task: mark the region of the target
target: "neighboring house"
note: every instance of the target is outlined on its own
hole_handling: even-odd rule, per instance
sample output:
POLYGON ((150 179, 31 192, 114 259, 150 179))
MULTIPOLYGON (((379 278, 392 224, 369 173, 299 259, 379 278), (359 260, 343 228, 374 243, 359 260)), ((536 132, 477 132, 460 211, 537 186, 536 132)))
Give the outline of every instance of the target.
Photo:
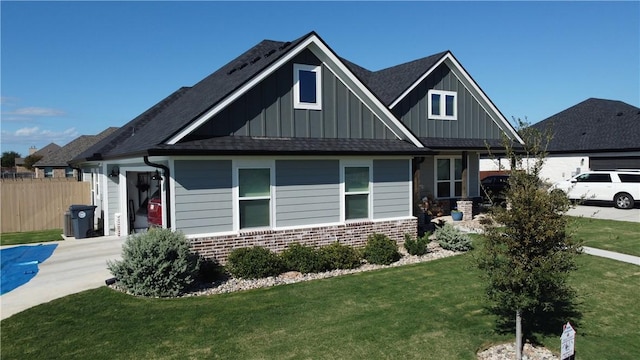
POLYGON ((233 248, 257 245, 280 251, 292 242, 323 245, 338 241, 352 245, 363 245, 372 232, 384 233, 401 243, 404 233, 417 234, 416 203, 428 193, 444 201, 479 197, 479 156, 486 151, 486 143, 498 151, 502 134, 521 145, 519 135, 449 51, 373 73, 337 56, 314 31, 292 42, 263 41, 192 87, 181 88, 73 160, 73 164, 94 175, 103 207, 105 234, 125 235, 135 230, 149 196, 157 190, 162 196, 163 226, 185 233, 198 253, 223 261, 233 248))
MULTIPOLYGON (((628 104, 620 101, 590 98, 531 126, 552 136, 548 149, 548 154, 541 172, 541 176, 546 182, 553 183, 567 179, 572 176, 590 170, 629 169, 640 169, 640 108, 628 104)), ((481 170, 494 170, 498 169, 494 161, 482 159, 481 170)), ((501 165, 508 169, 504 161, 501 165)))
POLYGON ((73 140, 62 147, 58 147, 58 149, 49 153, 37 162, 34 166, 36 178, 78 178, 78 169, 71 167, 68 163, 81 153, 101 140, 113 133, 118 128, 114 127, 110 127, 96 135, 83 135, 73 140))
MULTIPOLYGON (((51 156, 61 148, 60 146, 54 143, 51 143, 39 150, 36 150, 36 148, 32 146, 29 150, 29 156, 40 156, 41 160, 51 156)), ((25 158, 16 158, 15 163, 16 161, 16 172, 20 173, 29 172, 34 172, 35 169, 30 170, 25 167, 25 158)))

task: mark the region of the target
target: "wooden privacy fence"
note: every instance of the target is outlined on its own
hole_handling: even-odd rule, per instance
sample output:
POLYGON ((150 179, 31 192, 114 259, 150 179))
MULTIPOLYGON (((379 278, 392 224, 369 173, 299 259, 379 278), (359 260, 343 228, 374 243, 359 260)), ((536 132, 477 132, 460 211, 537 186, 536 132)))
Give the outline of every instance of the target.
POLYGON ((89 182, 79 182, 73 178, 65 179, 47 178, 43 179, 0 179, 0 197, 1 225, 0 232, 4 233, 46 230, 63 228, 63 220, 64 214, 72 204, 78 204, 91 205, 91 191, 89 182))

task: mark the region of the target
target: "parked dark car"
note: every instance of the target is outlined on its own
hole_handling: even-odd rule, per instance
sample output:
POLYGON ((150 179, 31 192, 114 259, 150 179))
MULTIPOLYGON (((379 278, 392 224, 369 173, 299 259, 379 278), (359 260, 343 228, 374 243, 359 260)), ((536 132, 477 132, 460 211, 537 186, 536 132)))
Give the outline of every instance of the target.
POLYGON ((506 199, 506 191, 509 185, 509 175, 490 175, 481 180, 481 185, 482 195, 484 199, 492 202, 493 203, 503 203, 506 199))
POLYGON ((156 190, 148 201, 148 205, 147 215, 148 223, 149 227, 162 227, 162 203, 159 190, 156 190))

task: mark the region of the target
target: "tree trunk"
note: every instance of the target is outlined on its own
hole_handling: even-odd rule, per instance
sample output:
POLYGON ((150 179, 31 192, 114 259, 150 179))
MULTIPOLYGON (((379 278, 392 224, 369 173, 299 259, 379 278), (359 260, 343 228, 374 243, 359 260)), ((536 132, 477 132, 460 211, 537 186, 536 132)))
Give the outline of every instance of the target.
POLYGON ((522 341, 522 323, 521 312, 518 308, 518 310, 516 310, 516 360, 522 360, 522 348, 523 350, 522 341))

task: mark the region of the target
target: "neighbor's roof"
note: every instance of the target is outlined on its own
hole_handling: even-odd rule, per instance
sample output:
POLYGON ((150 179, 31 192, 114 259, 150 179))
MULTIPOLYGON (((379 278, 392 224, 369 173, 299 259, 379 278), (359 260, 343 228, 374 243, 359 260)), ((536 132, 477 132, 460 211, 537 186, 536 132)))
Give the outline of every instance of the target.
MULTIPOLYGON (((30 155, 28 156, 40 156, 43 158, 49 156, 56 151, 61 148, 60 146, 54 143, 50 143, 41 149, 37 151, 30 155)), ((26 157, 22 158, 16 158, 15 161, 16 166, 23 166, 26 157)))
POLYGON ((114 133, 119 128, 115 127, 110 127, 95 135, 83 135, 75 139, 63 146, 52 152, 47 156, 35 163, 34 167, 65 167, 69 166, 68 162, 74 158, 82 152, 96 143, 114 133))
POLYGON ((551 153, 563 153, 593 151, 636 151, 640 149, 640 108, 628 104, 620 101, 590 98, 531 126, 543 132, 549 130, 553 137, 547 150, 551 153))

